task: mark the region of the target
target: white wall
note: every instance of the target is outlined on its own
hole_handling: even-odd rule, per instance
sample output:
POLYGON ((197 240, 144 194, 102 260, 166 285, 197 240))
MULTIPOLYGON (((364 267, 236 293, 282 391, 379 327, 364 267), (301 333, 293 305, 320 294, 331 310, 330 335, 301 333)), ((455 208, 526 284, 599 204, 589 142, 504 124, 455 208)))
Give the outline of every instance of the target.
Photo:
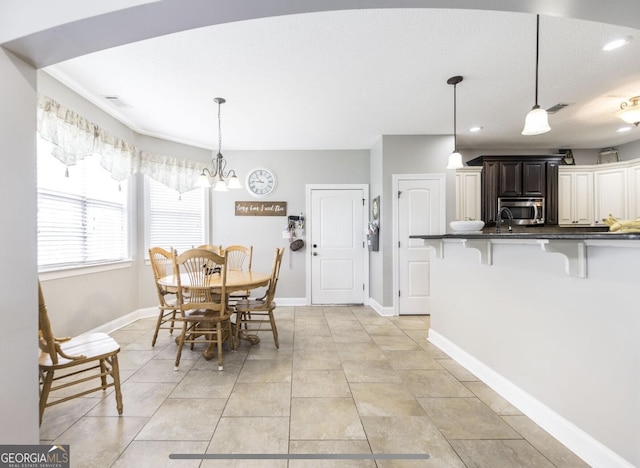
POLYGON ((3 376, 0 388, 0 412, 3 422, 0 429, 0 442, 4 444, 37 444, 39 440, 38 421, 38 391, 37 370, 38 350, 36 344, 38 315, 36 253, 36 176, 35 165, 36 75, 35 70, 11 54, 0 48, 0 75, 3 81, 0 90, 0 134, 0 198, 2 202, 2 220, 0 224, 0 273, 0 298, 3 332, 0 342, 0 372, 3 376))
MULTIPOLYGON (((561 255, 544 253, 538 245, 498 244, 494 249, 492 266, 480 264, 478 251, 463 248, 459 240, 445 243, 444 258, 432 261, 432 306, 431 329, 469 355, 468 363, 478 362, 495 372, 568 421, 569 425, 558 424, 550 418, 539 419, 545 413, 538 411, 528 415, 551 431, 561 429, 553 435, 574 443, 573 449, 596 467, 624 466, 615 463, 615 456, 603 459, 597 440, 635 466, 640 466, 640 339, 640 316, 637 305, 637 290, 640 283, 640 248, 588 247, 588 279, 581 279, 565 275, 564 259, 561 255), (573 429, 584 432, 593 439, 582 442, 573 429)), ((524 412, 528 401, 514 402, 524 412)))

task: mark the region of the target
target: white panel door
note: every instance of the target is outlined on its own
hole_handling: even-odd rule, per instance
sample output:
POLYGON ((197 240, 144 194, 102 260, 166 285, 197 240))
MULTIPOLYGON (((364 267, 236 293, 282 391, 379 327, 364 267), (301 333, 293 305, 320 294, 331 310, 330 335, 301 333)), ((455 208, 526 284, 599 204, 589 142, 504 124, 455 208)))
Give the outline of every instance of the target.
POLYGON ((443 208, 441 201, 441 193, 443 180, 437 179, 407 180, 399 180, 398 185, 398 265, 398 311, 399 315, 424 314, 430 314, 430 248, 425 247, 421 239, 409 239, 410 235, 433 234, 439 234, 443 232, 442 222, 443 208))
POLYGON ((364 194, 362 189, 313 189, 311 195, 311 304, 364 304, 364 256, 366 252, 364 221, 364 194))

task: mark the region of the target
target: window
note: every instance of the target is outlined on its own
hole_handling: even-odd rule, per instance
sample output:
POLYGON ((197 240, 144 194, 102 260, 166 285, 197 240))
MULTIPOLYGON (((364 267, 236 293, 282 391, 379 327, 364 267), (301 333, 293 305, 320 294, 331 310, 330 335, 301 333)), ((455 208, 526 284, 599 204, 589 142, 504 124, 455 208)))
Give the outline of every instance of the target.
POLYGON ((68 168, 51 154, 52 144, 38 137, 37 172, 38 236, 38 271, 47 271, 116 262, 129 259, 128 186, 126 180, 120 183, 111 178, 110 174, 100 165, 100 155, 87 157, 68 169, 69 177, 64 176, 68 168))
POLYGON ((205 196, 202 189, 192 190, 181 195, 176 191, 150 178, 145 175, 146 241, 146 257, 150 247, 161 247, 167 250, 173 248, 180 252, 205 243, 206 233, 206 214, 205 196))

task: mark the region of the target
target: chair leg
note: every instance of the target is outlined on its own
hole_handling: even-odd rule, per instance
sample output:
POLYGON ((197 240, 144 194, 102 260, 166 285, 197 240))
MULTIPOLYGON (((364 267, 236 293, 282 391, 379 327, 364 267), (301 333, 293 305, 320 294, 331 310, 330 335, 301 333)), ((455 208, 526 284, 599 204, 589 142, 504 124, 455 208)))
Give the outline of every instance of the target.
POLYGON ((108 382, 107 381, 107 375, 109 367, 107 365, 105 361, 107 361, 104 359, 100 359, 101 382, 101 384, 102 390, 106 390, 108 382))
POLYGON ((271 311, 270 309, 268 313, 270 321, 273 335, 276 348, 279 349, 279 342, 278 333, 272 309, 271 311))
POLYGON ((178 371, 181 356, 182 350, 184 344, 186 333, 187 322, 183 322, 183 325, 180 337, 179 336, 177 355, 176 354, 176 359, 174 367, 174 371, 178 371))
POLYGON ((41 375, 43 375, 43 383, 40 395, 39 408, 39 426, 42 423, 43 415, 45 409, 49 394, 52 384, 55 371, 51 370, 47 372, 41 372, 41 375))
POLYGON ((123 415, 123 403, 120 382, 119 366, 118 359, 117 355, 113 355, 111 359, 111 363, 112 377, 114 382, 114 386, 116 401, 117 410, 119 415, 123 415))
POLYGON ((217 344, 218 356, 218 368, 220 371, 223 370, 223 355, 222 344, 223 346, 222 340, 223 336, 222 329, 222 325, 219 321, 216 325, 217 344))
POLYGON ((152 341, 152 347, 155 346, 160 327, 161 326, 164 314, 164 310, 160 309, 155 329, 154 335, 152 341))

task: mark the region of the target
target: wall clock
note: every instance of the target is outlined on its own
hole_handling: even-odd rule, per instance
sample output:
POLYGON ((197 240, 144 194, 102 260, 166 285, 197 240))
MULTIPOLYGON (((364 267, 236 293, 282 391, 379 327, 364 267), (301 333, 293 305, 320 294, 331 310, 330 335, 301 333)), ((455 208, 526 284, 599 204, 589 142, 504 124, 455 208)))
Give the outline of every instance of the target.
POLYGON ((246 187, 250 194, 259 198, 265 197, 273 192, 277 184, 277 180, 274 172, 269 169, 263 168, 254 168, 247 174, 246 181, 246 187))

